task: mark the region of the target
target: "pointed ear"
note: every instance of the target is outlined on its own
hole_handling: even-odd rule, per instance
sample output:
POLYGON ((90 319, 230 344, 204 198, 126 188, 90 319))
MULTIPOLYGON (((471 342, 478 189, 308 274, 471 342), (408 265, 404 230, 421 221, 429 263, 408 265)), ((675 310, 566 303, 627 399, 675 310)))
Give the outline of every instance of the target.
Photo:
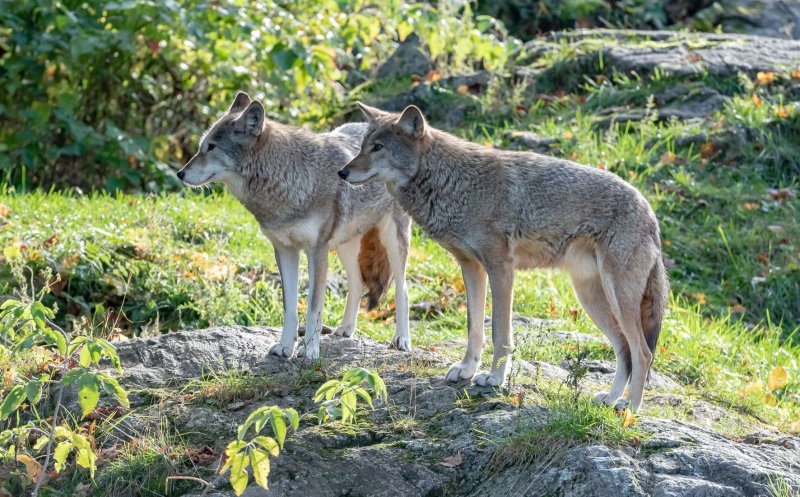
POLYGON ((252 101, 244 112, 241 118, 243 120, 245 132, 254 136, 258 136, 263 130, 265 115, 264 109, 261 103, 257 101, 252 101))
POLYGON ((367 105, 360 102, 355 102, 369 123, 374 122, 379 114, 383 113, 382 111, 376 108, 367 105))
POLYGON ((426 123, 424 118, 420 109, 413 105, 409 105, 403 112, 400 118, 396 121, 395 126, 398 131, 412 138, 418 138, 422 136, 425 130, 426 123))
POLYGON ((250 97, 247 93, 239 91, 237 94, 234 101, 231 105, 228 112, 231 113, 237 113, 243 111, 252 101, 250 97))

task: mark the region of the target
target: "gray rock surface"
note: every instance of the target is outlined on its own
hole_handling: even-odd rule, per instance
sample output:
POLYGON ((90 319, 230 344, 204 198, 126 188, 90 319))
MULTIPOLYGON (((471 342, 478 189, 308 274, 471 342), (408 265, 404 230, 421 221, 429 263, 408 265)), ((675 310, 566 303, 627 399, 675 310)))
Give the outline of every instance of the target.
POLYGON ((740 72, 754 74, 759 71, 779 71, 784 68, 800 66, 800 41, 759 36, 735 34, 713 34, 654 31, 588 29, 556 33, 526 43, 519 55, 521 64, 534 63, 541 56, 553 50, 559 50, 559 42, 566 41, 579 44, 590 38, 594 40, 609 40, 598 50, 590 50, 580 57, 586 62, 597 60, 601 52, 606 70, 614 69, 625 74, 634 72, 642 76, 652 75, 657 69, 678 76, 689 76, 707 72, 719 76, 734 76, 740 72))
MULTIPOLYGON (((220 450, 234 435, 235 427, 254 409, 265 404, 296 407, 301 413, 316 411, 310 397, 325 377, 307 380, 313 371, 323 371, 326 377, 337 377, 347 368, 360 365, 380 372, 389 390, 389 402, 361 415, 358 426, 319 425, 312 419, 303 419, 297 433, 290 436, 280 457, 273 461, 268 493, 252 484, 246 491, 246 496, 321 496, 359 495, 380 496, 484 495, 657 496, 767 496, 770 479, 781 478, 800 485, 800 440, 767 431, 737 440, 723 436, 697 422, 642 417, 636 422, 645 436, 637 446, 608 447, 597 443, 553 447, 545 459, 500 466, 493 458, 503 440, 522 431, 544 426, 552 413, 538 400, 535 378, 566 379, 571 364, 523 363, 517 383, 528 399, 519 409, 496 392, 466 383, 445 384, 441 377, 451 361, 439 353, 425 350, 402 354, 368 338, 354 340, 325 335, 322 340, 323 362, 311 366, 298 359, 288 361, 266 355, 270 345, 279 339, 277 329, 233 326, 178 333, 121 343, 117 349, 126 372, 122 382, 129 388, 179 386, 212 370, 236 369, 276 379, 276 387, 265 390, 264 396, 235 409, 216 409, 176 400, 139 407, 132 416, 145 424, 157 413, 172 418, 181 431, 205 435, 220 450), (457 464, 441 464, 458 453, 462 460, 457 464)), ((603 337, 560 331, 558 323, 519 317, 514 318, 517 338, 524 340, 587 343, 603 337)), ((648 401, 656 403, 684 402, 673 379, 654 373, 657 390, 648 401)), ((613 364, 593 360, 588 377, 583 380, 587 389, 610 380, 613 364)), ((222 481, 210 496, 233 496, 222 481)), ((442 344, 442 350, 454 350, 457 344, 442 344)), ((724 406, 711 413, 724 416, 724 406)))
POLYGON ((398 47, 394 53, 378 68, 377 77, 380 79, 404 77, 414 75, 425 76, 432 67, 432 63, 428 51, 416 33, 411 33, 398 47))

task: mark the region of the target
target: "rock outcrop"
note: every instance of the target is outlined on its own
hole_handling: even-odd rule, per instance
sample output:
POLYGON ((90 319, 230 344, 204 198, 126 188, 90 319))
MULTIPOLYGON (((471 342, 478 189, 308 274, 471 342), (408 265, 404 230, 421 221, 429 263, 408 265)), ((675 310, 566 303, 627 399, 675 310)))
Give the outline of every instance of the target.
MULTIPOLYGON (((335 377, 354 365, 379 371, 388 386, 390 401, 362 414, 356 426, 318 425, 311 419, 304 419, 297 433, 289 437, 282 455, 272 463, 269 492, 251 484, 245 496, 370 496, 487 495, 752 496, 769 495, 769 483, 778 479, 799 484, 800 440, 764 430, 747 437, 731 438, 703 425, 703 420, 639 419, 636 426, 645 434, 637 445, 609 446, 596 442, 553 447, 544 459, 497 463, 495 455, 504 442, 522 431, 545 427, 551 415, 549 408, 537 400, 534 374, 546 381, 563 381, 570 376, 568 361, 557 364, 519 362, 522 373, 515 387, 530 393, 519 407, 500 393, 466 383, 445 384, 441 378, 451 360, 430 349, 402 354, 368 338, 348 339, 325 335, 322 340, 323 362, 311 366, 297 359, 289 361, 266 355, 270 345, 278 339, 278 330, 234 326, 171 334, 121 343, 117 349, 125 371, 122 382, 130 389, 153 388, 180 390, 186 383, 214 371, 244 371, 271 381, 261 396, 246 403, 219 409, 177 400, 150 405, 147 395, 135 394, 131 397, 139 404, 128 423, 147 425, 155 410, 173 420, 179 431, 200 434, 219 450, 235 436, 235 428, 258 406, 272 404, 295 408, 300 412, 316 412, 310 397, 325 377, 335 377)), ((518 318, 514 321, 519 339, 591 342, 602 338, 565 332, 546 321, 518 318)), ((674 381, 656 373, 653 379, 657 389, 648 396, 648 402, 684 402, 674 381)), ((584 383, 587 388, 610 380, 614 365, 605 361, 591 361, 584 383)), ((695 411, 724 416, 725 409, 696 401, 695 411)), ((207 496, 233 496, 223 483, 207 496)), ((454 349, 458 344, 449 344, 441 349, 454 349)))

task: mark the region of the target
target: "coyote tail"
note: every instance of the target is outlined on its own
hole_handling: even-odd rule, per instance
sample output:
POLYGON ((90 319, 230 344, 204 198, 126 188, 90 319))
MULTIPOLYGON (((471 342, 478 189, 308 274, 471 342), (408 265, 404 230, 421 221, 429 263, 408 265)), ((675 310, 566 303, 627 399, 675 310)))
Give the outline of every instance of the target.
POLYGON ((368 299, 367 309, 372 310, 377 306, 386 293, 391 280, 392 274, 387 251, 380 241, 378 227, 373 227, 362 236, 358 259, 362 280, 367 291, 368 299))
POLYGON ((640 306, 642 329, 644 333, 644 338, 651 353, 655 354, 657 341, 661 330, 664 310, 667 301, 668 289, 668 280, 665 268, 661 257, 659 256, 650 271, 640 306))

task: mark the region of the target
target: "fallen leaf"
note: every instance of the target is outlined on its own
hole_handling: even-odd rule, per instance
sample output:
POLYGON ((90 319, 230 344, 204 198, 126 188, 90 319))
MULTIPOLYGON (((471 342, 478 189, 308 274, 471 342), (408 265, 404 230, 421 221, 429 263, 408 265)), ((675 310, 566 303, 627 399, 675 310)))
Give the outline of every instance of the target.
POLYGON ((796 197, 797 193, 794 189, 786 188, 782 188, 778 189, 767 189, 768 194, 773 201, 782 201, 790 199, 796 197))
POLYGON ((524 391, 520 391, 520 392, 515 393, 511 398, 512 403, 517 407, 521 407, 522 406, 524 401, 525 395, 524 391))
POLYGON ((697 292, 694 296, 698 303, 698 304, 702 305, 706 305, 707 304, 707 300, 705 294, 702 292, 697 292))
POLYGON ((777 398, 772 394, 770 393, 766 393, 764 397, 764 403, 769 406, 774 407, 778 406, 777 405, 777 398))
POLYGON ((711 141, 704 142, 706 143, 701 144, 699 149, 701 157, 706 159, 710 158, 715 155, 718 150, 715 143, 711 141))
POLYGON ((549 307, 548 311, 551 318, 556 318, 559 316, 558 315, 555 298, 551 298, 549 303, 549 307))
POLYGON ((450 468, 454 468, 462 464, 462 457, 459 451, 456 455, 445 458, 444 461, 440 462, 441 465, 450 468))
POLYGON ((19 454, 15 457, 17 461, 25 465, 26 473, 30 480, 35 482, 38 478, 42 469, 42 465, 29 456, 25 454, 19 454))
POLYGON ((776 111, 776 116, 782 119, 789 119, 790 115, 788 110, 782 105, 780 105, 776 111))
POLYGON ((757 393, 763 392, 764 388, 763 384, 759 382, 754 382, 746 385, 740 389, 739 394, 742 397, 747 397, 757 393))
POLYGON ((768 258, 766 254, 767 253, 762 252, 758 254, 758 261, 762 264, 767 264, 768 262, 768 258))
POLYGON ((768 71, 759 71, 756 76, 756 80, 757 84, 761 86, 765 86, 771 84, 775 79, 775 73, 768 71))
POLYGON ((487 140, 483 141, 483 143, 485 147, 491 148, 493 147, 493 143, 491 141, 487 140))
POLYGON ((11 213, 10 209, 6 206, 2 204, 0 204, 0 217, 5 218, 10 217, 11 213))
POLYGON ((754 105, 758 108, 762 107, 763 106, 763 102, 759 95, 754 93, 753 95, 752 93, 751 99, 754 105))
POLYGON ((623 428, 627 428, 635 423, 636 420, 634 415, 630 409, 626 408, 623 412, 623 428))
POLYGON ((755 210, 760 208, 759 204, 751 202, 747 202, 741 205, 741 207, 745 210, 755 210))
POLYGON ((574 138, 574 133, 570 130, 565 130, 562 134, 563 138, 569 140, 573 138, 574 138))
POLYGON ((780 366, 778 366, 771 371, 768 378, 767 389, 773 391, 780 388, 784 386, 788 383, 788 374, 784 368, 780 366))
POLYGON ((465 95, 469 93, 469 89, 467 85, 461 85, 457 87, 456 91, 458 94, 465 95))
POLYGON ((791 77, 794 79, 800 79, 800 69, 796 69, 791 73, 791 77))
POLYGON ((745 312, 746 312, 746 308, 742 305, 740 304, 736 304, 730 307, 730 309, 732 313, 741 314, 745 312))

